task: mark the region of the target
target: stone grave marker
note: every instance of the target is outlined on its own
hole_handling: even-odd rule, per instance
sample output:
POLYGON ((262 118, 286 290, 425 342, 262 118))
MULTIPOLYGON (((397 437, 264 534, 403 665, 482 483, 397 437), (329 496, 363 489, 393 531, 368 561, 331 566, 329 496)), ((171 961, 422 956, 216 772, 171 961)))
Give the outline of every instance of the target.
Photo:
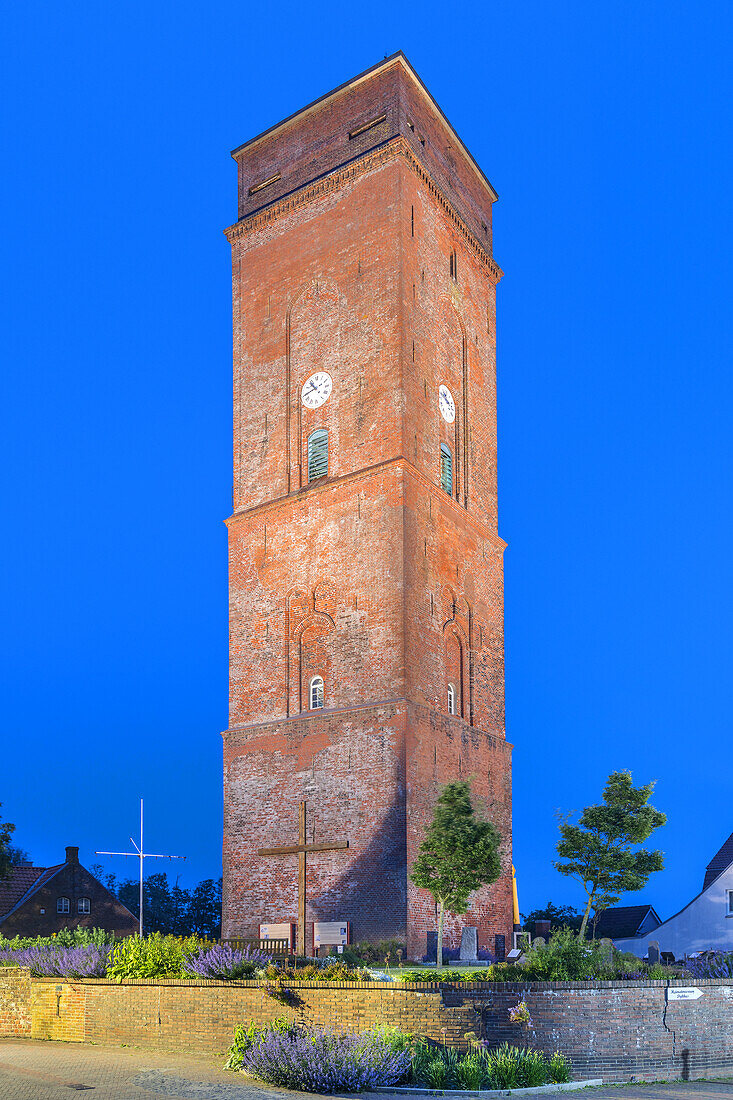
POLYGON ((474 963, 478 961, 478 940, 476 927, 463 927, 461 935, 461 939, 459 959, 461 962, 474 963))
POLYGON ((506 938, 504 934, 495 934, 495 942, 494 953, 497 961, 504 961, 506 957, 506 938))
POLYGON ((650 941, 648 948, 648 961, 650 965, 659 963, 660 959, 660 950, 658 941, 650 941))

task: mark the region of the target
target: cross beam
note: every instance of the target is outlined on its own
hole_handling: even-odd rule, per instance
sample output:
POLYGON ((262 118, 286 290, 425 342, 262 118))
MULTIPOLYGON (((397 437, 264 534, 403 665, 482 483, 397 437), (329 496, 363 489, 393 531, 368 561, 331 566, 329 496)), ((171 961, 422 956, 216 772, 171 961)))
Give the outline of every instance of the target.
POLYGON ((299 842, 295 845, 257 849, 257 855, 262 856, 298 854, 299 860, 298 889, 298 915, 296 951, 298 955, 305 956, 306 902, 306 854, 347 849, 349 845, 348 840, 344 841, 325 842, 308 844, 306 836, 306 801, 301 801, 299 805, 299 842))

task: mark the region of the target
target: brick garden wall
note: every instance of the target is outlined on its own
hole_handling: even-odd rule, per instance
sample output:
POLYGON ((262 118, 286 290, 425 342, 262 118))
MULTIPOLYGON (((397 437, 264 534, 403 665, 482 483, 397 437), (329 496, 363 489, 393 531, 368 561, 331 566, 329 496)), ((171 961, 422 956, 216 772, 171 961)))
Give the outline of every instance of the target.
POLYGON ((0 1035, 84 1042, 116 1042, 176 1050, 226 1051, 237 1023, 265 1023, 284 1013, 314 1024, 362 1030, 384 1023, 461 1048, 470 1032, 484 1036, 492 1045, 507 1041, 551 1051, 558 1049, 572 1057, 575 1078, 603 1077, 607 1081, 649 1080, 684 1077, 694 1079, 733 1071, 733 984, 718 980, 697 982, 704 995, 696 1001, 666 1001, 665 982, 585 983, 475 984, 452 988, 381 983, 317 986, 306 982, 293 987, 301 1004, 288 1008, 268 996, 257 983, 207 983, 180 981, 114 983, 98 979, 62 983, 54 979, 29 979, 27 970, 0 970, 0 1035), (508 1024, 508 1011, 523 995, 529 1006, 533 1023, 528 1030, 508 1024))
POLYGON ((31 981, 29 971, 16 968, 8 968, 0 971, 0 1037, 31 1037, 31 1011, 30 1002, 31 981))

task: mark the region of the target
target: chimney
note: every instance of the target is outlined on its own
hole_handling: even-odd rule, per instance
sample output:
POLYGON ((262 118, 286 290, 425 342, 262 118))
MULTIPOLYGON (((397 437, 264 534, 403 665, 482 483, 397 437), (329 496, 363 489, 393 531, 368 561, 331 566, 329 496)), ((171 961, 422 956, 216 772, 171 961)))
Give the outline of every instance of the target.
POLYGON ((66 864, 79 864, 79 846, 66 846, 66 864))

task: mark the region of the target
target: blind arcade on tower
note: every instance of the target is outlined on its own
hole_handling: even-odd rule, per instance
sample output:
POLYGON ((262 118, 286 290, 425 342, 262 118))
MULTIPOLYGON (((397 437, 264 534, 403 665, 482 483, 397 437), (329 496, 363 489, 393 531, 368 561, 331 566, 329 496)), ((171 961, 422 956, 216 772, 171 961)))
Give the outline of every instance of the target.
POLYGON ((224 937, 257 936, 260 924, 299 921, 299 898, 305 899, 306 950, 311 951, 312 922, 349 921, 353 940, 405 939, 409 958, 421 957, 436 920, 433 900, 410 882, 409 873, 442 783, 469 779, 476 808, 495 822, 504 839, 502 876, 475 895, 470 913, 446 922, 447 935, 459 938, 462 925, 477 926, 482 947, 511 934, 511 750, 504 733, 503 606, 503 542, 497 533, 495 303, 500 270, 492 258, 491 222, 495 191, 401 52, 392 56, 233 151, 239 175, 239 219, 227 232, 233 256, 234 364, 234 488, 229 530, 230 640, 230 718, 224 737, 224 937), (302 802, 308 806, 307 843, 319 856, 306 862, 299 827, 302 802), (349 839, 343 851, 328 844, 334 838, 349 839))

